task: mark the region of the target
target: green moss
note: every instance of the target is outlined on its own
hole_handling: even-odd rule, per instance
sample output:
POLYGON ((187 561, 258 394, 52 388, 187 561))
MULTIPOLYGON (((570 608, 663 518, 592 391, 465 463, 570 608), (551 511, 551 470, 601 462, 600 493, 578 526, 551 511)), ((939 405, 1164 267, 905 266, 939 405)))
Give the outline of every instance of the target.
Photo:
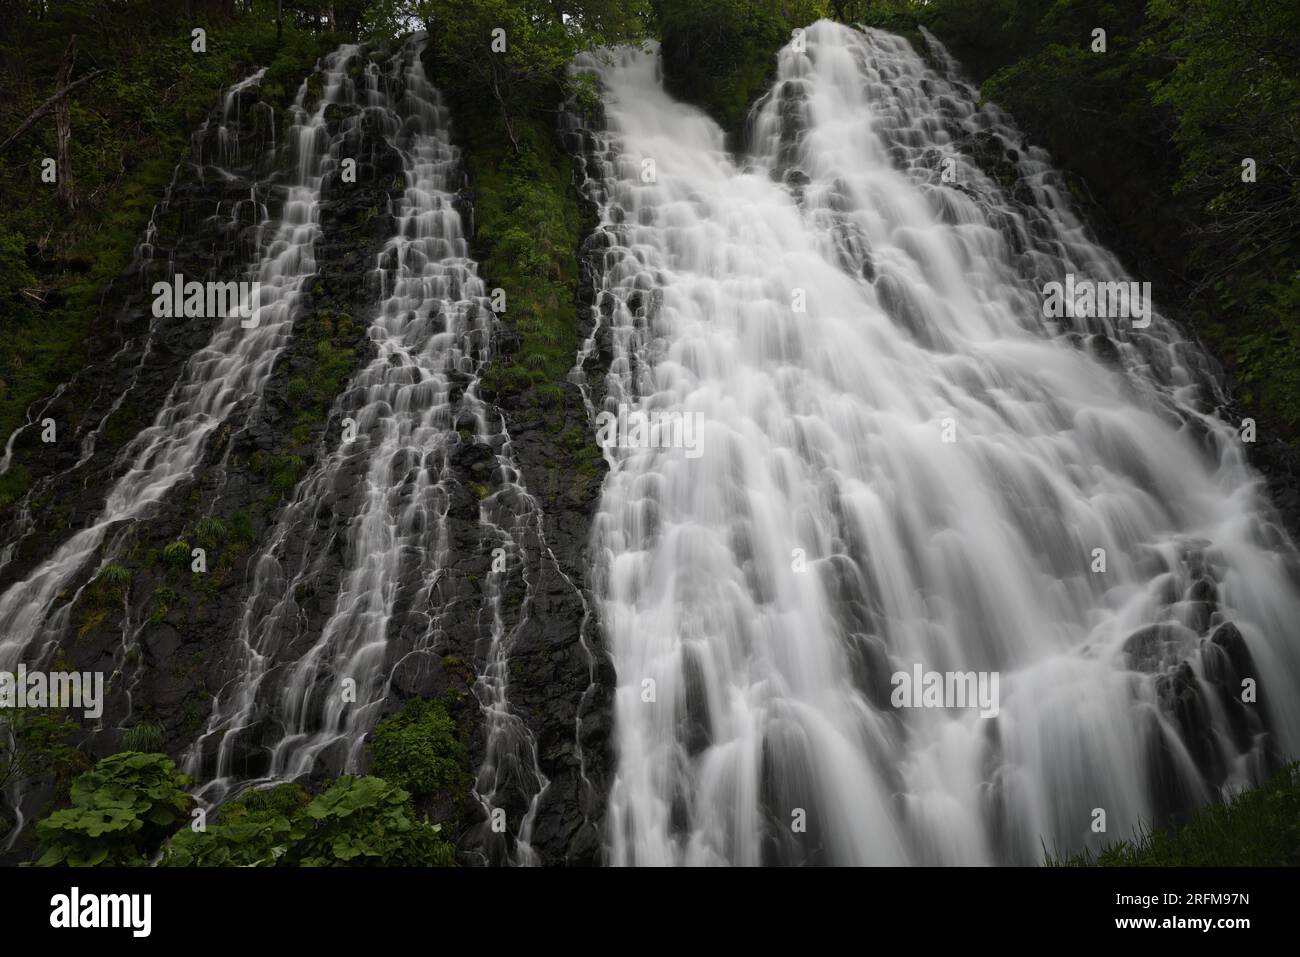
POLYGON ((282 454, 270 454, 259 451, 252 456, 250 463, 252 470, 260 476, 269 480, 271 487, 277 498, 291 491, 296 485, 306 467, 305 461, 301 456, 282 454))
POLYGON ((256 532, 251 518, 246 512, 240 511, 231 515, 229 522, 231 541, 242 549, 246 549, 252 545, 256 538, 256 532))
POLYGON ((570 160, 556 141, 552 117, 540 113, 515 119, 514 130, 520 149, 515 153, 496 113, 477 109, 465 115, 467 171, 476 191, 474 252, 490 289, 501 288, 506 294, 506 307, 500 321, 513 326, 521 341, 518 357, 500 356, 486 369, 481 383, 484 394, 495 401, 527 391, 534 381, 564 382, 577 347, 574 297, 578 275, 577 250, 585 224, 572 188, 570 160))
POLYGON ((0 476, 0 508, 21 498, 26 492, 30 485, 31 479, 28 470, 20 464, 14 464, 6 473, 0 476))
POLYGON ((151 615, 151 621, 156 624, 161 622, 166 616, 178 597, 177 593, 171 587, 162 586, 155 591, 153 597, 153 609, 151 615))

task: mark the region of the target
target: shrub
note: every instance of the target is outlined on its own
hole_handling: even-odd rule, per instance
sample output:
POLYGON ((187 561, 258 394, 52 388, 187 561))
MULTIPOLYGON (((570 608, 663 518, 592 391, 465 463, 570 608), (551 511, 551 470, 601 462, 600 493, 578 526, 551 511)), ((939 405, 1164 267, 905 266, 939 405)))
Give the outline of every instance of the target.
POLYGON ((173 837, 162 862, 163 866, 274 866, 285 853, 292 842, 303 835, 294 822, 310 801, 308 793, 297 784, 282 784, 269 788, 248 791, 220 809, 220 820, 201 832, 186 828, 173 837))
POLYGON ((206 549, 213 549, 225 542, 229 533, 229 529, 224 521, 215 517, 204 517, 197 522, 195 528, 195 536, 200 546, 206 549))
POLYGON ((163 553, 164 561, 169 565, 176 568, 187 568, 190 562, 191 552, 189 544, 184 541, 176 541, 165 546, 163 553))
POLYGON ((130 572, 120 564, 110 563, 102 568, 95 580, 95 589, 99 597, 106 601, 116 602, 121 601, 129 589, 131 577, 130 572))
POLYGON ((145 721, 137 724, 126 731, 123 736, 120 751, 125 752, 160 753, 164 752, 164 730, 160 723, 145 721))
POLYGON ((468 788, 468 755, 466 747, 458 737, 456 725, 441 701, 416 699, 407 703, 403 709, 379 722, 368 738, 372 772, 394 783, 418 797, 439 795, 455 797, 468 788))
POLYGON ((411 807, 409 793, 396 785, 374 776, 360 777, 343 776, 328 790, 313 800, 303 811, 303 836, 288 848, 283 863, 304 866, 451 866, 454 862, 454 847, 439 838, 440 826, 417 820, 411 807))
POLYGON ((36 834, 45 851, 37 862, 39 866, 144 865, 163 840, 187 817, 193 800, 184 790, 189 781, 166 755, 125 752, 102 759, 94 768, 78 777, 71 785, 71 807, 56 811, 36 824, 36 834))

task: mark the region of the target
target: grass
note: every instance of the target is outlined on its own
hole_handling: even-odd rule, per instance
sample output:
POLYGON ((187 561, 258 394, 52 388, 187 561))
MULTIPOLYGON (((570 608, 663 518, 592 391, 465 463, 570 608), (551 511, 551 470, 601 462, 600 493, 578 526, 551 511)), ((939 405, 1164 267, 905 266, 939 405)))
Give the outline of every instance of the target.
POLYGON ((1182 827, 1146 831, 1133 841, 1119 841, 1095 855, 1088 851, 1060 860, 1047 856, 1046 864, 1054 866, 1148 867, 1225 866, 1300 866, 1300 762, 1284 767, 1264 786, 1237 794, 1228 801, 1209 805, 1182 827))

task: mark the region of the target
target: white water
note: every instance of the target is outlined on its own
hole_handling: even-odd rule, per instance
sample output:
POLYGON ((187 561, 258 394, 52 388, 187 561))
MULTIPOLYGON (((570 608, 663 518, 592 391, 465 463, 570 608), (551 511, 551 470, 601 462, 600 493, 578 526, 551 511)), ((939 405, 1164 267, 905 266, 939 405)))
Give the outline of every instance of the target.
MULTIPOLYGON (((261 281, 261 295, 250 317, 243 321, 238 314, 218 320, 210 343, 190 358, 154 421, 124 448, 118 459, 124 471, 107 492, 104 508, 93 522, 75 534, 26 577, 0 595, 0 670, 12 670, 20 660, 42 660, 67 630, 69 613, 88 577, 82 574, 116 528, 145 516, 175 485, 193 475, 211 435, 240 403, 259 396, 279 352, 288 339, 303 283, 314 272, 313 245, 317 232, 319 189, 331 163, 324 112, 348 84, 344 69, 355 48, 346 45, 322 61, 324 91, 313 113, 304 108, 308 83, 301 86, 293 109, 295 124, 289 135, 296 166, 278 224, 267 224, 259 262, 250 277, 261 281)), ((229 120, 231 104, 241 85, 224 100, 223 115, 229 120)), ((113 542, 101 553, 100 564, 112 560, 113 542)), ((10 835, 11 844, 22 830, 20 825, 10 835)), ((146 243, 152 244, 153 228, 146 234, 146 243)), ((152 256, 151 245, 143 253, 152 256)))
MULTIPOLYGON (((521 571, 523 538, 540 533, 536 503, 521 485, 504 428, 477 396, 477 378, 486 360, 494 317, 454 203, 461 159, 450 139, 450 114, 423 72, 418 36, 390 63, 391 80, 369 64, 366 106, 378 129, 402 154, 406 187, 392 209, 399 227, 378 257, 380 301, 368 328, 376 356, 350 382, 334 413, 356 421, 356 440, 333 443, 298 487, 255 566, 253 588, 237 631, 238 668, 217 697, 206 731, 188 756, 190 773, 203 775, 206 753, 216 749, 215 769, 202 794, 218 801, 249 774, 239 765, 250 736, 270 752, 268 765, 252 782, 300 778, 324 766, 355 773, 364 765, 364 737, 384 709, 395 668, 429 655, 441 638, 450 550, 447 516, 457 477, 449 459, 467 432, 493 449, 498 474, 479 508, 483 549, 505 548, 508 569, 485 575, 480 619, 488 636, 474 687, 482 708, 487 745, 473 791, 490 818, 499 790, 521 787, 534 801, 544 786, 531 734, 510 708, 507 691, 509 647, 519 626, 508 626, 502 600, 506 578, 521 571), (318 591, 328 596, 333 610, 312 629, 310 607, 318 591), (345 556, 343 574, 333 579, 324 569, 335 550, 345 556), (360 487, 350 487, 358 462, 365 463, 360 487)), ((483 851, 498 860, 530 861, 527 819, 511 828, 519 839, 513 851, 494 846, 483 851)), ((485 826, 482 844, 501 843, 485 826)))
MULTIPOLYGON (((1038 862, 1043 854, 1121 838, 1158 811, 1157 755, 1186 802, 1208 800, 1215 783, 1204 780, 1158 702, 1152 677, 1129 669, 1122 644, 1147 623, 1173 621, 1166 660, 1192 657, 1208 630, 1185 598, 1198 577, 1213 581, 1219 601, 1209 628, 1227 620, 1241 629, 1258 670, 1276 749, 1300 754, 1300 653, 1288 636, 1300 609, 1284 536, 1276 531, 1234 429, 1191 405, 1215 393, 1204 358, 1158 314, 1143 335, 1121 320, 1076 321, 1076 328, 1117 338, 1122 370, 1109 368, 1041 318, 1039 290, 1048 278, 1127 279, 1115 258, 1089 240, 1041 151, 1018 159, 1038 209, 1021 210, 954 145, 945 121, 1021 141, 1002 114, 976 107, 971 88, 934 73, 900 38, 820 22, 807 30, 807 52, 781 51, 776 88, 751 118, 755 153, 744 169, 728 155, 716 124, 662 92, 652 51, 583 62, 602 82, 609 131, 592 191, 610 241, 601 290, 614 351, 603 404, 703 414, 703 456, 690 459, 679 449, 615 450, 593 533, 595 589, 619 677, 616 707, 618 770, 609 799, 608 850, 614 864, 1038 862), (889 675, 919 663, 928 671, 998 671, 1001 715, 985 721, 974 710, 890 708, 889 675), (940 183, 939 158, 954 157, 961 191, 940 183), (793 164, 810 178, 801 190, 778 181, 793 164), (1107 834, 1091 834, 1094 807, 1107 809, 1107 834), (1106 549, 1107 572, 1091 573, 1092 549, 1106 549), (643 159, 655 160, 656 182, 643 181, 643 159), (806 313, 791 308, 796 288, 806 291, 806 313), (942 442, 944 419, 954 421, 956 442, 942 442), (807 832, 791 828, 802 809, 807 832)), ((1262 741, 1237 749, 1217 712, 1210 716, 1230 787, 1256 777, 1262 741)))

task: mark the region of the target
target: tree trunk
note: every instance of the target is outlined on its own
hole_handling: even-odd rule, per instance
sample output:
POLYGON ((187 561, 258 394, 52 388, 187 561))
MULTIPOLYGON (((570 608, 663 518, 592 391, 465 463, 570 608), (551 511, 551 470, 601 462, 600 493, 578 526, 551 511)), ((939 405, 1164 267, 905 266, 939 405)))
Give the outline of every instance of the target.
MULTIPOLYGON (((76 203, 75 187, 70 156, 71 130, 69 97, 65 94, 59 97, 54 106, 57 136, 57 198, 67 211, 74 210, 76 203)), ((70 37, 55 85, 57 90, 64 90, 68 87, 75 56, 76 34, 70 37)))

